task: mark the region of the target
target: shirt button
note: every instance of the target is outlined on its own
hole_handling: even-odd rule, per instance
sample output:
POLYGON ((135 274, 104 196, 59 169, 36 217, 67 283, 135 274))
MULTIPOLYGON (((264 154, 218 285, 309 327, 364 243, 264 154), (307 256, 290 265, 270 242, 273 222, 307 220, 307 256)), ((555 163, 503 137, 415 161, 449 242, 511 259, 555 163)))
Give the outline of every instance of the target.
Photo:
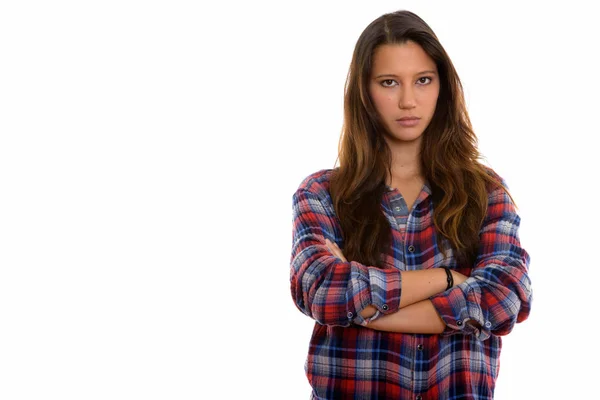
POLYGON ((352 319, 353 315, 353 314, 352 312, 348 312, 347 314, 347 318, 350 319, 352 319))
POLYGON ((414 252, 415 248, 413 245, 410 245, 408 248, 409 252, 414 252))
POLYGON ((401 207, 397 207, 399 206, 395 207, 395 211, 399 212, 400 210, 401 212, 401 207))
POLYGON ((420 351, 424 350, 423 349, 423 345, 422 344, 418 344, 417 349, 420 351))
POLYGON ((388 310, 388 306, 387 304, 383 304, 382 307, 383 310, 386 311, 388 310))
POLYGON ((486 329, 487 328, 490 328, 491 326, 491 322, 489 321, 488 320, 485 324, 486 329))
POLYGON ((457 320, 456 323, 458 326, 462 326, 463 322, 461 320, 457 320))

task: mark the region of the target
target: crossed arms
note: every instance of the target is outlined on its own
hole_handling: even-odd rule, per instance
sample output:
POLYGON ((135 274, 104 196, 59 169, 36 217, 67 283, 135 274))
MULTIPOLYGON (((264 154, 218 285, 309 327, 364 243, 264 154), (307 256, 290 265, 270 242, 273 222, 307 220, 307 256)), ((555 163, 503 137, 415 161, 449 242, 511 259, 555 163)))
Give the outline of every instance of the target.
POLYGON ((530 256, 520 245, 518 234, 520 219, 509 196, 501 188, 490 193, 487 214, 480 233, 480 247, 476 261, 468 277, 452 270, 455 285, 446 291, 445 272, 440 268, 412 271, 401 271, 394 269, 383 269, 346 260, 337 246, 328 245, 327 240, 335 241, 335 214, 330 204, 320 198, 318 194, 301 188, 293 195, 293 242, 290 269, 291 293, 297 307, 305 314, 324 325, 348 326, 358 324, 368 328, 386 331, 412 333, 436 333, 444 335, 459 333, 475 335, 481 341, 492 335, 507 335, 515 325, 528 317, 532 295, 530 281, 527 273, 530 256))

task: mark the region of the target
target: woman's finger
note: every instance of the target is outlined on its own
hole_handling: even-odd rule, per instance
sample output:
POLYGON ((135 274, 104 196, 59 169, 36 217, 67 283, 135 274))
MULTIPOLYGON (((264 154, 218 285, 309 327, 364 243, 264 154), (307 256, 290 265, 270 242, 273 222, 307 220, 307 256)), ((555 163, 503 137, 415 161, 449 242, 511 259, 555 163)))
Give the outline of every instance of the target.
POLYGON ((326 243, 328 248, 336 257, 341 259, 342 261, 347 262, 346 258, 344 257, 343 253, 337 244, 326 239, 326 243))
POLYGON ((345 262, 347 261, 344 256, 342 252, 339 248, 340 247, 335 246, 332 251, 336 256, 337 257, 341 259, 345 262))
POLYGON ((335 243, 329 242, 327 244, 328 248, 332 253, 338 257, 340 257, 340 252, 339 247, 336 246, 335 243))
POLYGON ((327 246, 329 250, 333 253, 334 253, 334 255, 338 256, 338 250, 332 243, 328 243, 327 246))

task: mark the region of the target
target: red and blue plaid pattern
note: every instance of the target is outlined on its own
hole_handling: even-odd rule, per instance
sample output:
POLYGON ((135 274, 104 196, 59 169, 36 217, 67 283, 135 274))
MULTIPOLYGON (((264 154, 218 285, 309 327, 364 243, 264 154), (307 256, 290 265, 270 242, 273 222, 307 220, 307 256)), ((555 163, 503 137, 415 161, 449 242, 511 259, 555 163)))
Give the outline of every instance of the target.
MULTIPOLYGON (((458 265, 450 249, 445 260, 436 244, 430 186, 426 182, 406 221, 405 229, 398 224, 397 205, 401 195, 396 191, 385 192, 381 208, 388 219, 392 230, 392 244, 381 268, 338 259, 330 252, 325 243, 326 238, 344 248, 340 227, 328 190, 331 169, 323 169, 305 178, 293 196, 293 239, 291 259, 291 294, 300 311, 315 320, 305 368, 314 399, 445 399, 449 400, 492 399, 499 368, 501 336, 509 333, 517 322, 525 320, 529 316, 532 294, 528 271, 530 256, 521 246, 518 235, 520 219, 508 194, 500 187, 489 194, 488 210, 480 234, 480 246, 476 262, 471 266, 458 265), (374 330, 364 326, 367 322, 358 314, 368 305, 374 305, 378 311, 371 319, 397 311, 401 295, 401 271, 440 267, 446 266, 470 277, 466 281, 430 298, 446 325, 445 331, 440 335, 393 333, 374 330)), ((490 169, 491 173, 507 183, 490 169)))

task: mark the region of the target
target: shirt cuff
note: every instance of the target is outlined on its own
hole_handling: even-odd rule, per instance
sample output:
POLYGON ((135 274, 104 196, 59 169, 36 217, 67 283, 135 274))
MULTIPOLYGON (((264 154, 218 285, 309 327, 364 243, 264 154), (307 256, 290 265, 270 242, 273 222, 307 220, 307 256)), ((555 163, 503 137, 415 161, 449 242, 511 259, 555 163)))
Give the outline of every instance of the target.
POLYGON ((475 278, 469 277, 466 281, 444 292, 434 295, 429 298, 432 302, 436 310, 446 326, 441 335, 445 336, 457 333, 470 334, 474 335, 479 340, 485 340, 491 336, 491 322, 485 318, 477 300, 481 298, 481 295, 477 293, 479 289, 476 284, 470 284, 475 282, 475 278))
POLYGON ((399 309, 401 289, 401 276, 400 271, 394 268, 385 269, 369 267, 365 270, 364 265, 351 261, 352 270, 353 284, 352 284, 354 303, 356 314, 348 313, 348 317, 355 323, 364 326, 382 315, 393 313, 399 309), (374 306, 377 310, 373 316, 365 319, 359 314, 369 305, 374 306))

